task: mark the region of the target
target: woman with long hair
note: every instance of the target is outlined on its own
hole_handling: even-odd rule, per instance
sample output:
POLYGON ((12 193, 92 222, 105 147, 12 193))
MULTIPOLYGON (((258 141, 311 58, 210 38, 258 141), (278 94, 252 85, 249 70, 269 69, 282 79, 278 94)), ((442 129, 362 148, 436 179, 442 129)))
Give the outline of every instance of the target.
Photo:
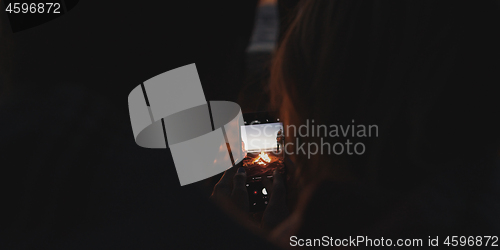
MULTIPOLYGON (((477 235, 498 233, 499 217, 494 208, 500 206, 498 181, 499 129, 498 109, 500 105, 494 86, 498 84, 499 52, 499 5, 493 1, 472 3, 463 1, 331 1, 311 0, 298 3, 297 15, 282 38, 274 57, 270 79, 272 109, 279 110, 284 123, 286 140, 285 151, 295 164, 288 163, 287 204, 292 213, 280 221, 271 233, 272 239, 282 246, 291 246, 290 237, 305 238, 320 238, 325 235, 337 238, 361 235, 373 237, 407 238, 412 237, 424 239, 427 245, 427 236, 446 235, 477 235), (377 129, 372 134, 358 133, 304 135, 295 130, 305 124, 315 131, 319 126, 360 128, 372 126, 377 129), (337 143, 364 145, 356 153, 324 151, 306 152, 291 149, 299 144, 330 148, 337 143)), ((286 213, 287 209, 276 210, 275 206, 267 208, 286 213)))

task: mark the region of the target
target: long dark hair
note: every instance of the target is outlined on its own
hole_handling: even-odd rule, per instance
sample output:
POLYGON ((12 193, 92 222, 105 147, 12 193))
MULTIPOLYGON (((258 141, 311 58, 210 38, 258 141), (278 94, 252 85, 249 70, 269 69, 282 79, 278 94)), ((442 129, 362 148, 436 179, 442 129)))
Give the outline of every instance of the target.
MULTIPOLYGON (((496 77, 494 68, 498 66, 498 28, 498 6, 492 2, 471 3, 463 1, 330 1, 313 0, 300 2, 298 14, 285 35, 275 54, 270 80, 271 102, 274 108, 279 109, 286 125, 298 126, 312 120, 317 124, 350 124, 377 125, 379 129, 378 137, 350 139, 364 143, 366 150, 363 155, 313 155, 310 160, 303 154, 291 155, 299 166, 294 177, 299 187, 326 177, 341 180, 356 180, 388 187, 399 186, 402 192, 438 169, 447 169, 451 161, 472 160, 498 146, 498 132, 488 137, 479 131, 474 135, 461 136, 459 130, 478 128, 476 120, 500 107, 490 88, 496 77), (405 180, 401 175, 410 175, 405 180), (479 141, 481 146, 473 148, 479 141)), ((319 143, 319 138, 301 137, 298 141, 306 143, 319 143)), ((488 116, 486 127, 493 128, 499 119, 488 116)), ((322 138, 331 143, 345 141, 345 138, 322 138)), ((287 142, 296 142, 293 134, 287 133, 287 142)))

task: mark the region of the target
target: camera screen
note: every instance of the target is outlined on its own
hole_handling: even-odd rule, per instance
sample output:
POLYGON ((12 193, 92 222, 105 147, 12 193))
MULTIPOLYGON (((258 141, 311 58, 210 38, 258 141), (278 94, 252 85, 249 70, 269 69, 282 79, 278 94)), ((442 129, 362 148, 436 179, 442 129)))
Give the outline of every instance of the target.
POLYGON ((241 128, 242 146, 245 156, 243 160, 243 167, 245 167, 249 181, 258 181, 262 178, 271 176, 276 168, 282 173, 284 172, 284 137, 283 126, 281 122, 275 122, 277 123, 254 124, 243 126, 241 128))

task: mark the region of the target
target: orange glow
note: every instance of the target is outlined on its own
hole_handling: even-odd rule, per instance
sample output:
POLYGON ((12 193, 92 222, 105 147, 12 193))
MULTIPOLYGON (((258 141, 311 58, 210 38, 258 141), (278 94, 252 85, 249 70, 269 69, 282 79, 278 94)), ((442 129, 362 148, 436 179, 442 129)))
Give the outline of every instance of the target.
POLYGON ((269 156, 265 153, 262 150, 261 152, 258 156, 253 162, 254 163, 256 163, 262 165, 266 165, 271 162, 271 160, 269 156))

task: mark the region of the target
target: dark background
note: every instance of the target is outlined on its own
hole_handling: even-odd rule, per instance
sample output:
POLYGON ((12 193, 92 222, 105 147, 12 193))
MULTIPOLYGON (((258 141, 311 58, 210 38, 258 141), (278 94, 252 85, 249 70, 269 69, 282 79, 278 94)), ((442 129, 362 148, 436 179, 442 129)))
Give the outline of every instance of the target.
MULTIPOLYGON (((264 84, 270 53, 255 53, 250 57, 246 52, 252 34, 257 1, 199 1, 195 2, 121 1, 105 1, 84 0, 62 16, 39 26, 0 37, 0 62, 0 167, 0 204, 4 211, 0 219, 0 249, 119 249, 270 248, 268 243, 244 229, 209 201, 210 185, 217 177, 181 188, 169 150, 141 148, 135 144, 129 118, 127 98, 130 91, 145 80, 172 69, 192 63, 196 64, 207 100, 238 101, 244 112, 264 110, 267 90, 264 84)), ((494 31, 495 23, 478 24, 478 20, 495 20, 492 8, 480 19, 490 5, 481 2, 461 19, 471 33, 463 38, 470 45, 460 55, 466 63, 455 69, 456 82, 449 82, 452 87, 429 120, 453 121, 457 126, 430 127, 439 131, 428 136, 439 140, 425 141, 426 150, 440 150, 446 142, 452 145, 438 155, 428 154, 431 159, 452 156, 474 160, 474 153, 498 155, 498 151, 482 152, 484 148, 498 150, 487 145, 497 139, 496 93, 487 84, 498 68, 498 48, 494 31), (460 72, 479 73, 464 78, 460 72), (454 104, 461 104, 453 108, 455 113, 445 112, 454 104), (483 109, 473 109, 485 104, 483 109)), ((498 224, 496 193, 482 193, 480 187, 489 185, 498 189, 498 180, 485 169, 499 171, 488 162, 476 162, 471 169, 462 160, 460 169, 450 168, 452 173, 460 173, 459 177, 447 173, 443 180, 436 175, 435 182, 447 190, 443 195, 430 188, 424 197, 436 201, 439 210, 433 213, 417 208, 423 199, 412 199, 408 207, 424 213, 424 217, 450 227, 457 222, 453 209, 479 207, 487 216, 482 222, 496 228, 498 224), (467 194, 467 200, 460 199, 463 192, 467 194)), ((348 232, 345 227, 329 227, 337 214, 345 220, 345 225, 358 228, 358 224, 349 221, 357 211, 349 208, 365 209, 362 204, 343 202, 345 210, 330 210, 340 202, 326 189, 312 202, 305 233, 325 233, 324 228, 348 232)), ((411 180, 419 180, 419 174, 390 176, 391 167, 399 168, 398 159, 391 157, 392 162, 384 162, 386 172, 382 175, 396 192, 411 186, 411 180)), ((465 218, 466 232, 489 235, 489 230, 470 216, 465 218), (475 232, 475 228, 484 228, 482 232, 475 232)), ((422 220, 410 214, 397 221, 412 230, 411 221, 418 225, 422 220)), ((416 85, 412 96, 425 98, 426 85, 416 85)), ((385 154, 396 156, 401 144, 393 144, 385 154)), ((440 73, 433 64, 449 65, 436 60, 429 64, 430 74, 440 73)), ((430 54, 449 47, 446 43, 427 49, 430 54)), ((439 26, 430 29, 421 33, 429 35, 439 31, 439 26)), ((423 224, 428 229, 439 231, 440 227, 423 224)), ((418 103, 410 107, 417 111, 424 106, 418 103)), ((446 9, 454 4, 449 2, 438 6, 446 9)), ((3 28, 7 17, 1 13, 3 28)), ((386 43, 387 49, 392 52, 392 43, 386 43)), ((385 230, 398 233, 392 226, 385 230)), ((343 190, 332 184, 331 190, 343 190)), ((434 3, 424 2, 432 7, 434 3)))
POLYGON ((180 187, 170 151, 141 148, 135 144, 129 120, 127 97, 133 88, 148 79, 166 71, 192 63, 196 63, 207 100, 235 100, 243 78, 245 49, 249 43, 257 1, 159 1, 80 1, 71 11, 45 24, 13 34, 4 45, 9 46, 8 76, 9 101, 2 104, 0 111, 1 192, 3 212, 0 223, 0 245, 2 249, 181 249, 230 247, 235 248, 270 248, 269 244, 242 228, 209 201, 207 195, 211 192, 201 183, 180 187))

